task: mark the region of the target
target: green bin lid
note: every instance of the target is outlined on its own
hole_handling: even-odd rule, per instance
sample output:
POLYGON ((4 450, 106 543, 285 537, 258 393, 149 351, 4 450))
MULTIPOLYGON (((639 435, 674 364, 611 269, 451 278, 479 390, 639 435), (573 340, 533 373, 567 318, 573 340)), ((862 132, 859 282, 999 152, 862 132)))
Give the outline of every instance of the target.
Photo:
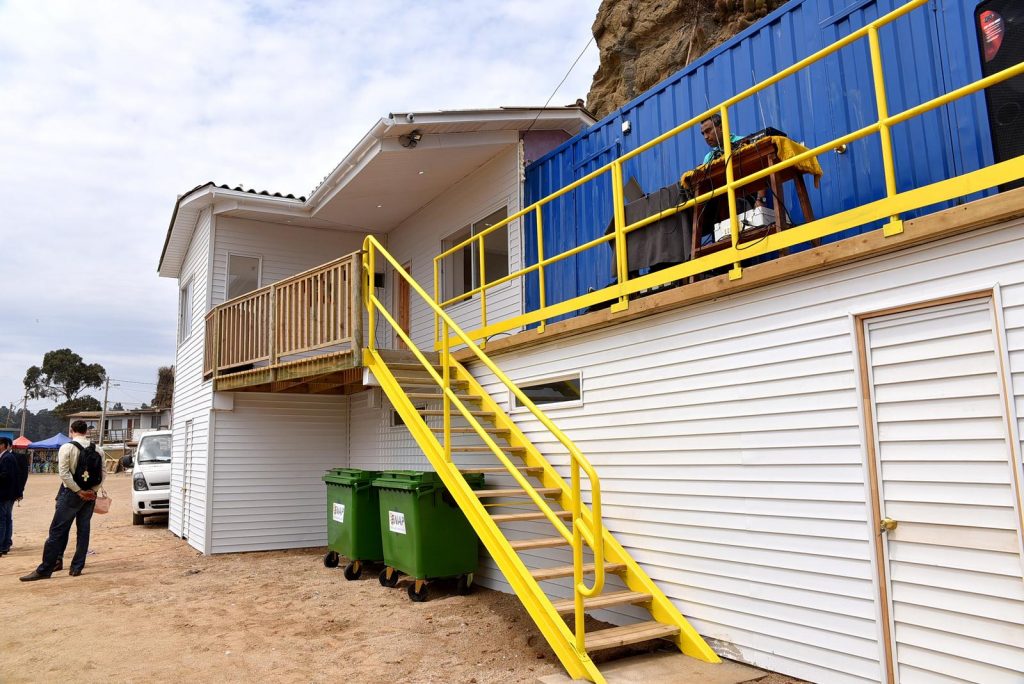
MULTIPOLYGON (((438 473, 431 471, 392 470, 383 472, 373 481, 373 485, 377 487, 411 491, 426 491, 444 487, 443 481, 438 473)), ((484 482, 484 473, 468 473, 463 476, 472 489, 478 489, 482 487, 484 482)))
POLYGON ((324 474, 322 478, 324 482, 329 484, 344 485, 367 484, 371 483, 374 479, 380 476, 380 471, 367 471, 359 469, 347 468, 335 468, 324 474))

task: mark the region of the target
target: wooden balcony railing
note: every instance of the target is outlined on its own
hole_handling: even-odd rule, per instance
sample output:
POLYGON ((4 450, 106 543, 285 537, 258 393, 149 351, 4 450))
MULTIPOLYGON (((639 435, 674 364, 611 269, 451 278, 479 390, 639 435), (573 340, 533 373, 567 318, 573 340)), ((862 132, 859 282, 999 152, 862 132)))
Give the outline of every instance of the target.
POLYGON ((210 311, 205 322, 204 376, 217 376, 258 367, 272 367, 284 361, 313 356, 321 352, 359 349, 358 330, 361 319, 359 301, 360 251, 222 303, 210 311))

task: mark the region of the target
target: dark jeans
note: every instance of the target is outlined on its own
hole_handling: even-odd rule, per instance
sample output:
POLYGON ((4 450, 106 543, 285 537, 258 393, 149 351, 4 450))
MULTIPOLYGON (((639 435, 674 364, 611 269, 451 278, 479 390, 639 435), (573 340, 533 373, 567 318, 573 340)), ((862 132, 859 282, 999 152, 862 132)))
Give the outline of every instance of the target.
POLYGON ((13 509, 15 502, 14 500, 0 500, 0 552, 6 552, 12 547, 13 522, 13 509))
POLYGON ((63 555, 68 543, 71 525, 75 522, 77 531, 76 550, 70 566, 72 570, 84 568, 89 542, 91 519, 95 506, 95 501, 85 501, 69 489, 61 486, 56 498, 55 512, 44 547, 42 561, 36 571, 42 575, 50 575, 63 555))

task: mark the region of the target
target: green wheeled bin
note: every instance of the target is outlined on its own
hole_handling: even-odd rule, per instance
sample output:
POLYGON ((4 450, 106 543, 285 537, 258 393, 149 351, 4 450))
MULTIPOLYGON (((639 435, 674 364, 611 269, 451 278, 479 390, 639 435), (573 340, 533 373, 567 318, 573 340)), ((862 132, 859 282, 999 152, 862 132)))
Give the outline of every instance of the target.
MULTIPOLYGON (((470 590, 478 560, 478 540, 476 534, 437 473, 413 471, 384 471, 373 483, 379 495, 380 531, 382 537, 385 568, 378 577, 383 586, 394 587, 401 572, 415 581, 407 588, 410 599, 417 602, 426 601, 428 580, 454 577, 458 579, 458 593, 465 594, 470 590)), ((468 474, 463 475, 472 489, 481 489, 484 483, 484 474, 468 474)))
POLYGON ((378 493, 372 482, 382 473, 348 468, 337 468, 329 471, 322 477, 327 489, 328 551, 323 560, 326 567, 338 567, 340 555, 349 559, 349 564, 345 567, 344 575, 347 580, 359 579, 365 562, 377 562, 383 559, 378 500, 378 493))

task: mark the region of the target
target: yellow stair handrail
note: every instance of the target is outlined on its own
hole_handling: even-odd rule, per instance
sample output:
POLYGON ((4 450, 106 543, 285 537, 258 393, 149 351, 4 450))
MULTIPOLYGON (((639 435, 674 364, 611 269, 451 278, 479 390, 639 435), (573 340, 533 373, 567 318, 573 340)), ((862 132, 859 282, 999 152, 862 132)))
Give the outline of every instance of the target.
POLYGON ((409 336, 387 311, 370 286, 362 288, 369 317, 368 328, 368 345, 371 350, 376 349, 374 312, 378 310, 443 391, 444 407, 445 460, 451 464, 450 409, 452 402, 479 435, 554 525, 561 535, 572 544, 573 554, 576 649, 581 653, 585 653, 584 598, 600 595, 605 583, 604 540, 601 509, 600 481, 594 468, 574 444, 437 304, 383 247, 377 239, 370 235, 364 239, 364 266, 366 282, 372 283, 376 268, 376 256, 378 252, 427 304, 446 327, 442 342, 441 360, 443 375, 439 375, 409 336), (515 396, 549 431, 569 452, 571 472, 571 496, 573 527, 570 540, 568 531, 542 498, 491 438, 451 388, 449 333, 453 333, 515 396), (590 524, 585 521, 582 514, 580 470, 586 474, 591 486, 590 524), (583 577, 583 543, 592 549, 594 557, 594 583, 587 587, 583 577))

